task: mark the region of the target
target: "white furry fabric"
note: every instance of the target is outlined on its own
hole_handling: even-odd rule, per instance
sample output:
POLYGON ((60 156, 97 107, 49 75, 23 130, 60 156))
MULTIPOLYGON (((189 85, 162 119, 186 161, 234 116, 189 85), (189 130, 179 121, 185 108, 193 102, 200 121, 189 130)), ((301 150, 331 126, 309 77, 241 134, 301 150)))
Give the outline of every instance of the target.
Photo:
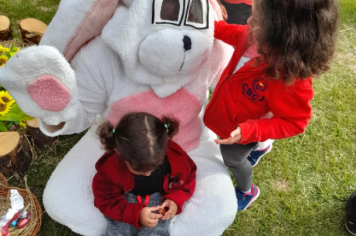
MULTIPOLYGON (((93 195, 91 189, 91 181, 95 173, 94 164, 103 153, 103 151, 99 146, 95 133, 96 126, 93 126, 87 133, 66 156, 60 163, 53 173, 46 187, 43 198, 43 202, 48 213, 55 220, 70 227, 74 232, 88 236, 97 236, 101 234, 106 227, 106 222, 102 214, 94 207, 87 207, 93 205, 93 195)), ((182 213, 172 219, 171 226, 171 235, 178 236, 184 235, 191 236, 201 235, 208 236, 214 236, 221 235, 226 228, 232 223, 236 213, 237 205, 234 191, 232 185, 230 176, 222 162, 218 146, 213 143, 212 138, 213 134, 205 132, 205 136, 199 147, 187 153, 192 157, 198 167, 197 172, 197 182, 196 189, 192 198, 184 204, 184 209, 182 213)))
POLYGON ((72 119, 76 116, 76 112, 79 106, 78 101, 78 91, 74 72, 67 61, 61 55, 56 48, 45 46, 37 47, 35 45, 17 53, 15 59, 9 60, 4 68, 2 68, 0 75, 1 85, 5 87, 21 107, 24 112, 34 117, 40 117, 51 125, 56 125, 63 121, 72 119), (42 109, 38 104, 33 101, 27 92, 28 91, 27 87, 30 82, 43 75, 52 75, 57 78, 62 78, 61 83, 71 91, 71 98, 70 102, 65 109, 57 112, 54 112, 42 109), (32 59, 36 59, 36 63, 32 63, 32 59))
MULTIPOLYGON (((115 10, 111 6, 116 5, 116 0, 62 0, 60 7, 42 41, 42 46, 22 50, 18 57, 11 58, 6 67, 0 70, 0 83, 12 93, 22 109, 30 114, 41 118, 40 127, 45 134, 52 136, 82 132, 89 127, 89 131, 69 152, 54 171, 46 187, 43 198, 45 209, 53 219, 67 226, 77 233, 90 236, 100 235, 107 225, 102 214, 94 207, 91 182, 95 172, 94 165, 103 152, 95 135, 95 120, 98 113, 109 120, 117 121, 122 111, 142 111, 148 108, 154 114, 181 115, 182 130, 186 129, 182 138, 188 140, 198 132, 197 145, 186 149, 198 167, 196 190, 191 199, 186 202, 182 213, 174 218, 171 225, 171 235, 176 236, 202 235, 209 236, 221 235, 234 220, 237 209, 237 204, 231 178, 223 163, 217 146, 213 141, 215 137, 204 125, 201 118, 208 99, 208 88, 214 87, 231 54, 232 48, 214 40, 214 22, 218 17, 209 3, 209 28, 199 30, 185 25, 175 26, 168 24, 152 25, 152 2, 145 0, 126 0, 119 3, 115 10), (27 85, 34 79, 45 74, 49 74, 56 78, 71 91, 71 101, 63 111, 53 112, 41 109, 27 94, 27 85), (88 18, 101 20, 95 29, 86 28, 88 18), (191 50, 184 50, 183 40, 185 36, 191 38, 191 50), (78 48, 81 35, 94 38, 78 48), (73 52, 78 49, 73 56, 65 57, 71 61, 70 66, 62 54, 66 52, 73 52), (102 34, 97 35, 98 29, 107 19, 108 23, 102 28, 102 34), (145 98, 153 98, 153 100, 144 100, 144 104, 136 102, 145 98), (179 102, 189 97, 189 101, 183 104, 179 102), (184 96, 175 98, 178 93, 184 96), (102 11, 106 6, 108 13, 102 11)), ((184 0, 187 6, 189 0, 184 0)))

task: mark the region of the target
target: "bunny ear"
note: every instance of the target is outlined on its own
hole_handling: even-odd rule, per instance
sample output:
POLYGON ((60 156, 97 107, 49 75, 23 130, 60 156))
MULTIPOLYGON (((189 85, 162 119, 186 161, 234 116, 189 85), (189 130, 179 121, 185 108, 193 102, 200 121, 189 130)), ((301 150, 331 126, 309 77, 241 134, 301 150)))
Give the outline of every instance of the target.
POLYGON ((70 62, 82 46, 95 37, 100 34, 103 28, 113 15, 115 10, 119 4, 119 0, 62 0, 59 6, 59 8, 55 16, 49 25, 39 45, 46 45, 55 47, 63 54, 66 59, 70 62))

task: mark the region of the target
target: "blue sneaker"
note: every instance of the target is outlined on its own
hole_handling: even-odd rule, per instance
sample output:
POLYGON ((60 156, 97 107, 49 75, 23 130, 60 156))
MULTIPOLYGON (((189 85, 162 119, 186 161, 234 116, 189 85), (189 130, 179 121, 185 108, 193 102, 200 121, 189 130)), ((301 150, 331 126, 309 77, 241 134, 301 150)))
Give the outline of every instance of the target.
POLYGON ((270 152, 272 149, 272 144, 270 144, 267 148, 263 149, 256 149, 251 152, 247 159, 251 164, 252 167, 256 166, 263 156, 270 152))
POLYGON ((251 204, 252 203, 259 197, 260 193, 259 188, 254 184, 252 184, 250 193, 244 193, 239 190, 236 188, 235 187, 235 191, 237 199, 238 207, 238 211, 243 211, 247 209, 251 204))

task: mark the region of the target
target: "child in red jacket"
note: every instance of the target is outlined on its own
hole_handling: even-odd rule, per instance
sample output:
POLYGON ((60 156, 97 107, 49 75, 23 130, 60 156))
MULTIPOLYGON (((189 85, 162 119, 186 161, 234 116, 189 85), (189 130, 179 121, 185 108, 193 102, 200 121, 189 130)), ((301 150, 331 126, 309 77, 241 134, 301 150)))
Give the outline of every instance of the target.
POLYGON ((104 235, 109 236, 122 234, 127 235, 169 235, 169 221, 173 216, 182 212, 183 205, 192 195, 195 188, 196 166, 184 150, 170 139, 178 132, 179 121, 166 117, 160 119, 150 114, 143 112, 139 113, 130 113, 124 116, 114 129, 107 122, 98 128, 98 136, 106 151, 96 164, 97 173, 93 180, 94 205, 105 215, 108 221, 108 226, 104 235))
POLYGON ((215 22, 215 37, 235 47, 234 53, 228 65, 225 69, 209 103, 205 111, 204 123, 221 138, 216 140, 220 147, 224 163, 232 172, 236 181, 236 193, 239 211, 244 210, 259 197, 259 189, 252 181, 252 169, 251 164, 247 159, 258 143, 271 139, 284 139, 304 132, 312 115, 310 102, 314 95, 312 84, 312 78, 317 76, 329 69, 331 60, 335 47, 338 17, 337 5, 333 0, 311 0, 307 1, 275 0, 254 0, 252 7, 252 15, 248 20, 248 26, 230 25, 223 21, 215 22), (253 48, 257 49, 253 57, 253 48), (266 116, 272 112, 272 117, 266 116))

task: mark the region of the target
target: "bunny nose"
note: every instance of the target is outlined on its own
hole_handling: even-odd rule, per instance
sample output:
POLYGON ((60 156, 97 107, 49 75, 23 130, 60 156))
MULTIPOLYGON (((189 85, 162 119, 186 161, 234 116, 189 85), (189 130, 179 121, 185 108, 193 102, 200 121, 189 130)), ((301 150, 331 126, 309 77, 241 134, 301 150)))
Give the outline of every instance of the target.
POLYGON ((191 43, 192 45, 191 38, 187 36, 184 36, 183 41, 184 45, 184 49, 187 51, 191 49, 191 43))

